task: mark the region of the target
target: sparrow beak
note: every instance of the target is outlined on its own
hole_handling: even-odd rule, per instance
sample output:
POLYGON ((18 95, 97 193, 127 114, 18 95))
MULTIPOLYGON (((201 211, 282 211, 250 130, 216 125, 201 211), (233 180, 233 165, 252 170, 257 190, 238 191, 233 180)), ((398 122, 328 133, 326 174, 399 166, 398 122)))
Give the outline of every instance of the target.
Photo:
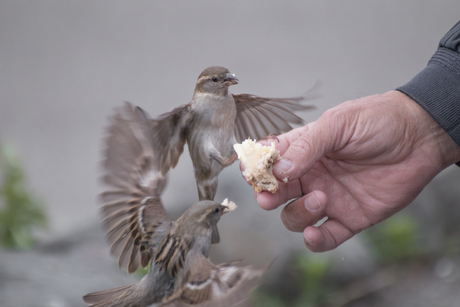
POLYGON ((228 86, 238 84, 238 80, 239 81, 236 77, 235 74, 233 74, 227 73, 225 78, 224 80, 224 84, 228 86))
POLYGON ((237 207, 235 203, 231 201, 228 201, 228 199, 226 199, 222 202, 221 206, 223 210, 221 211, 221 215, 222 215, 229 212, 234 211, 237 207))

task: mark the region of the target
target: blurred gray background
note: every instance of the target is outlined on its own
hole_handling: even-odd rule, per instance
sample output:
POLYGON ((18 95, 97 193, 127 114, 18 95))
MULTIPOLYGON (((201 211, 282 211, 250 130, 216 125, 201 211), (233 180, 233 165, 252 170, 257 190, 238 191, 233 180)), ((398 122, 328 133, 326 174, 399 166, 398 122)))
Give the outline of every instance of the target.
MULTIPOLYGON (((46 289, 29 271, 9 272, 7 268, 24 265, 25 261, 39 264, 38 258, 23 258, 11 253, 0 256, 0 264, 6 283, 0 282, 0 292, 6 306, 27 306, 25 299, 16 297, 31 281, 30 294, 41 299, 30 306, 83 306, 79 298, 87 292, 123 285, 136 279, 117 272, 115 263, 111 262, 99 223, 97 194, 102 191, 98 181, 103 131, 111 112, 125 100, 142 106, 152 117, 190 101, 197 77, 204 68, 213 65, 226 66, 241 82, 230 89, 234 93, 248 93, 271 97, 296 96, 306 91, 319 79, 323 83, 321 99, 314 101, 318 109, 299 114, 307 122, 315 120, 326 110, 344 101, 391 90, 408 81, 426 65, 442 37, 460 18, 460 1, 266 1, 4 1, 0 3, 0 141, 15 146, 26 171, 31 190, 45 202, 50 228, 38 234, 43 246, 57 242, 93 242, 93 247, 79 248, 64 257, 50 253, 54 258, 45 260, 54 289, 46 289), (103 263, 119 277, 119 281, 109 276, 101 278, 103 263), (55 269, 56 263, 68 268, 69 272, 55 269), (71 263, 79 263, 79 269, 70 269, 71 263)), ((241 178, 237 162, 221 174, 216 201, 228 197, 240 205, 238 210, 221 220, 221 243, 212 251, 216 261, 244 258, 250 263, 263 264, 293 249, 309 253, 304 247, 302 234, 290 233, 282 225, 278 211, 264 212, 256 203, 252 190, 241 178)), ((185 152, 176 168, 172 172, 164 197, 165 206, 175 217, 198 198, 188 152, 185 152)), ((352 240, 333 252, 347 268, 357 261, 366 266, 356 254, 363 249, 358 241, 352 240)), ((426 200, 447 213, 451 208, 430 194, 428 187, 417 200, 422 203, 426 200)), ((451 166, 436 179, 442 187, 444 175, 450 183, 458 179, 459 170, 451 166)), ((455 193, 454 187, 445 193, 455 193)))

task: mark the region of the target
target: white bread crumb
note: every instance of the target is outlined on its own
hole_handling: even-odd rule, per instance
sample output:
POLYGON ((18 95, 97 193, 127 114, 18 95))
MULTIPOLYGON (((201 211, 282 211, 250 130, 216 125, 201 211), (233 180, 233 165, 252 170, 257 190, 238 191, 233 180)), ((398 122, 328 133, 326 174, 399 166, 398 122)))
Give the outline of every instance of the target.
POLYGON ((237 206, 234 202, 230 201, 229 202, 227 197, 222 203, 221 205, 227 208, 224 209, 224 213, 227 213, 233 211, 237 208, 237 206))
POLYGON ((274 194, 278 189, 278 182, 272 171, 272 165, 281 159, 279 152, 272 141, 271 146, 264 146, 260 143, 256 143, 255 140, 248 139, 240 144, 234 144, 234 151, 238 154, 238 158, 244 165, 246 169, 243 174, 252 185, 255 191, 259 192, 264 191, 268 191, 274 194))

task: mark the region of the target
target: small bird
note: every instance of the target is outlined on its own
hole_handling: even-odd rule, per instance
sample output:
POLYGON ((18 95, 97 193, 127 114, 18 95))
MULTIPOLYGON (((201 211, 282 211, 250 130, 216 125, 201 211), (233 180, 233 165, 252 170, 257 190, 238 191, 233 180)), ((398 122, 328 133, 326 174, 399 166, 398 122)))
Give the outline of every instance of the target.
POLYGON ((161 175, 159 163, 154 154, 149 121, 139 109, 134 109, 130 104, 126 104, 123 109, 114 116, 107 137, 104 166, 106 173, 103 180, 111 187, 101 195, 103 201, 102 212, 104 218, 103 223, 108 232, 107 239, 112 244, 111 253, 119 257, 119 266, 127 268, 128 273, 133 273, 141 266, 145 268, 150 264, 149 272, 139 283, 85 295, 83 299, 89 306, 98 307, 187 306, 232 306, 247 299, 249 292, 257 285, 265 270, 236 266, 235 262, 215 265, 208 259, 212 232, 222 215, 233 210, 234 204, 225 202, 221 204, 209 200, 201 201, 189 207, 179 219, 172 221, 168 218, 160 197, 166 183, 166 177, 161 175))
POLYGON ((298 102, 302 100, 315 98, 315 92, 316 86, 309 91, 309 95, 291 98, 266 98, 248 94, 242 94, 236 95, 229 93, 229 86, 238 84, 238 80, 226 67, 212 66, 204 70, 198 77, 192 100, 187 104, 178 107, 169 112, 163 114, 151 121, 154 153, 161 161, 161 171, 163 175, 176 166, 187 141, 194 168, 195 177, 197 184, 199 200, 213 200, 215 195, 218 182, 217 177, 224 167, 229 165, 237 159, 233 149, 233 144, 241 142, 249 137, 258 140, 272 134, 279 134, 293 129, 289 123, 302 124, 303 120, 292 112, 315 108, 309 105, 303 105, 298 102))
MULTIPOLYGON (((198 77, 192 99, 188 104, 180 106, 151 120, 153 152, 160 161, 160 169, 163 176, 172 168, 176 166, 187 142, 190 155, 193 165, 199 200, 213 200, 217 190, 218 176, 223 169, 233 163, 238 158, 232 147, 236 142, 240 143, 249 137, 259 140, 270 135, 276 135, 293 129, 289 123, 302 124, 303 120, 292 112, 314 108, 315 107, 299 104, 301 100, 317 98, 316 88, 320 85, 315 86, 304 96, 289 98, 268 98, 247 94, 236 95, 229 93, 228 88, 232 85, 238 84, 238 79, 225 67, 213 66, 205 69, 198 77)), ((217 227, 213 233, 212 243, 219 243, 219 237, 217 227)))

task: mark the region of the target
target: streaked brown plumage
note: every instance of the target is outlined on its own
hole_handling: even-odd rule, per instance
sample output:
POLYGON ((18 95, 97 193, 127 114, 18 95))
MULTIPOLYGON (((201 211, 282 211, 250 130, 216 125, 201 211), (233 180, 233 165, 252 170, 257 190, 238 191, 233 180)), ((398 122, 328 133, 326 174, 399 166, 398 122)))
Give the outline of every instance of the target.
POLYGON ((170 221, 161 202, 160 196, 167 179, 161 175, 153 147, 149 122, 141 111, 127 103, 114 117, 108 131, 105 165, 105 182, 111 187, 101 195, 104 202, 102 207, 103 223, 107 231, 107 238, 112 245, 111 253, 119 257, 119 267, 126 267, 130 274, 140 266, 145 267, 150 264, 149 272, 139 283, 114 289, 84 295, 84 301, 94 307, 161 306, 165 304, 172 306, 186 302, 206 303, 214 300, 215 306, 240 296, 246 291, 255 287, 254 281, 259 279, 263 271, 245 267, 240 268, 226 264, 215 266, 207 258, 211 244, 212 230, 228 208, 213 201, 202 201, 193 205, 176 221, 170 221), (209 284, 213 285, 210 290, 209 284))
POLYGON ((183 307, 187 306, 208 307, 230 306, 235 307, 252 306, 250 298, 250 294, 253 289, 259 285, 261 277, 265 273, 266 269, 255 269, 248 266, 243 268, 235 266, 236 262, 230 262, 221 264, 216 266, 207 257, 202 256, 198 257, 194 257, 190 272, 184 273, 185 278, 181 278, 176 285, 175 289, 171 295, 167 296, 164 300, 165 307, 183 307))

